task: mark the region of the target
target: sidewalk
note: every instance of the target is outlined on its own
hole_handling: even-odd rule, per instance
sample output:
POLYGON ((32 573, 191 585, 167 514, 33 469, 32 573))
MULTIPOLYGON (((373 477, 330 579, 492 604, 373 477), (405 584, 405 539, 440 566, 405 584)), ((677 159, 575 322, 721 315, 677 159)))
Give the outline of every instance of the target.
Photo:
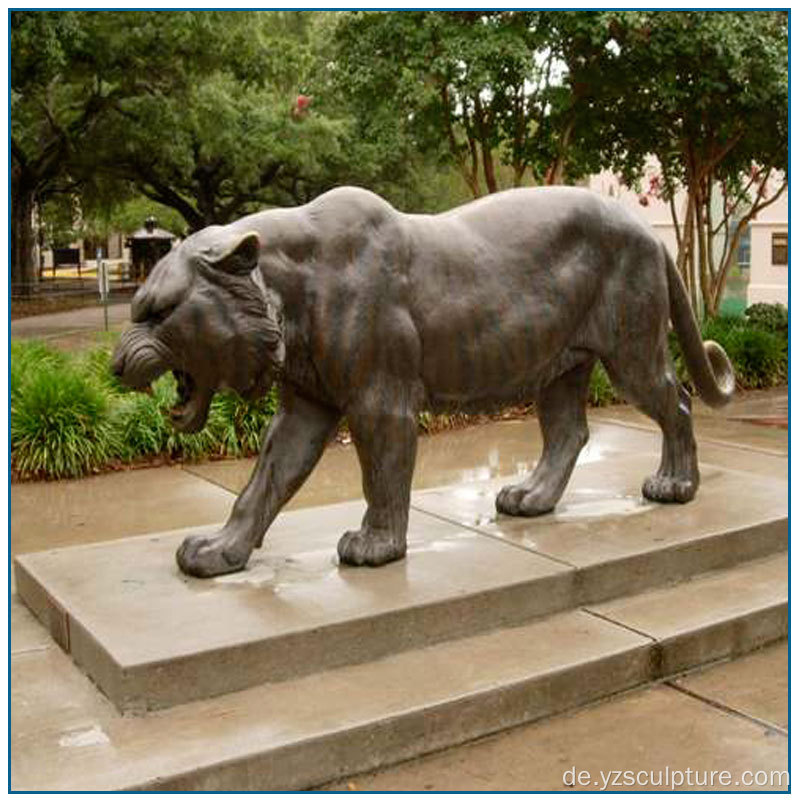
MULTIPOLYGON (((237 494, 245 487, 256 460, 252 458, 120 471, 72 481, 18 483, 11 486, 11 555, 74 544, 108 540, 159 531, 224 522, 237 494)), ((463 483, 529 471, 537 459, 539 435, 537 422, 534 418, 482 425, 420 438, 413 490, 463 483)), ((749 393, 731 403, 723 412, 711 412, 699 403, 695 411, 695 430, 702 449, 734 445, 740 449, 750 471, 786 477, 788 473, 788 457, 788 437, 783 429, 740 421, 742 410, 758 407, 760 418, 785 417, 788 393, 786 388, 749 393)), ((354 446, 335 443, 328 448, 320 462, 286 510, 337 503, 361 497, 361 474, 354 446)), ((648 430, 657 438, 657 425, 631 407, 622 405, 589 410, 591 438, 581 455, 581 461, 602 458, 606 450, 624 440, 627 428, 648 430)))
MULTIPOLYGON (((597 704, 369 774, 330 785, 332 789, 444 790, 449 789, 565 789, 563 774, 574 766, 598 778, 601 770, 717 769, 731 772, 786 769, 788 760, 787 647, 786 643, 674 680, 626 693, 597 704)), ((112 473, 77 481, 12 485, 10 555, 190 527, 221 524, 252 469, 252 459, 112 473)), ((18 677, 12 685, 11 720, 17 747, 24 747, 26 729, 35 737, 37 713, 55 714, 48 724, 62 726, 68 740, 104 701, 27 610, 13 596, 11 614, 12 667, 18 677), (57 670, 63 678, 53 683, 49 697, 31 697, 24 677, 38 669, 57 670)), ((421 438, 414 489, 460 484, 528 471, 539 453, 538 427, 535 419, 492 424, 421 438)), ((718 415, 698 407, 695 415, 701 460, 727 464, 729 468, 785 480, 788 472, 787 431, 763 420, 781 420, 788 414, 786 389, 746 395, 718 415)), ((289 508, 320 506, 360 497, 362 484, 353 446, 332 445, 289 508)), ((585 462, 603 460, 620 447, 646 442, 656 459, 658 436, 653 424, 629 407, 617 406, 590 412, 591 440, 581 457, 585 462)))
MULTIPOLYGON (((79 349, 93 345, 104 330, 104 312, 102 306, 98 301, 97 305, 78 309, 12 320, 10 324, 10 339, 42 339, 62 349, 70 350, 79 349)), ((108 309, 109 331, 121 331, 130 320, 130 303, 126 300, 109 304, 108 309)))

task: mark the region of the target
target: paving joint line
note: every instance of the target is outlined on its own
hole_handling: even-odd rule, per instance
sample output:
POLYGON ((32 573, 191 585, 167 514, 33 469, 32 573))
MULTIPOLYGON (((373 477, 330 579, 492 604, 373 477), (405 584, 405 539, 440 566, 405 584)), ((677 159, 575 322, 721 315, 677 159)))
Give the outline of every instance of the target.
POLYGON ((562 566, 565 566, 577 572, 579 567, 572 563, 541 551, 533 550, 515 542, 510 541, 486 532, 478 528, 417 506, 412 502, 409 506, 417 512, 465 529, 478 534, 493 541, 513 547, 529 554, 538 555, 562 566))
POLYGON ((209 483, 237 497, 239 493, 224 485, 223 483, 196 472, 192 469, 184 464, 181 464, 181 470, 192 476, 209 483))
POLYGON ((579 606, 579 610, 613 625, 629 631, 650 640, 654 644, 659 644, 659 639, 646 632, 621 622, 613 618, 603 614, 586 606, 579 606))
MULTIPOLYGON (((762 454, 774 457, 779 457, 784 459, 788 459, 788 452, 727 441, 700 435, 695 430, 695 437, 698 442, 702 442, 713 445, 762 454)), ((610 424, 634 429, 655 434, 660 434, 660 430, 640 423, 629 422, 598 416, 599 417, 589 418, 589 422, 595 421, 605 424, 610 424)))
POLYGON ((13 649, 8 652, 11 657, 18 656, 23 656, 50 650, 55 642, 51 644, 47 644, 35 646, 14 650, 13 649))
POLYGON ((782 736, 788 738, 788 730, 776 724, 747 713, 732 707, 722 702, 687 688, 677 683, 675 678, 664 680, 663 684, 696 700, 723 712, 748 721, 759 726, 782 736))

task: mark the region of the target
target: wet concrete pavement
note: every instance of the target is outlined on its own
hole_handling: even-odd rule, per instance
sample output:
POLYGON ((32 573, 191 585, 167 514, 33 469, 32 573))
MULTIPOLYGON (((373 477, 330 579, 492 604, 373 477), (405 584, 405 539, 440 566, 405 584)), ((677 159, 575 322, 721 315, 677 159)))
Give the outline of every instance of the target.
POLYGON ((565 715, 516 728, 475 742, 323 787, 332 791, 463 791, 598 790, 608 783, 607 791, 722 790, 785 790, 788 784, 787 690, 788 645, 781 643, 728 663, 703 669, 676 681, 633 691, 565 715), (761 772, 757 779, 772 781, 763 786, 743 785, 761 772), (732 783, 725 784, 721 772, 729 771, 732 783), (588 782, 580 786, 576 781, 581 772, 588 782))
MULTIPOLYGON (((666 767, 705 770, 785 769, 787 762, 787 647, 783 644, 664 684, 632 692, 599 704, 331 786, 340 789, 565 789, 564 772, 573 766, 596 775, 602 770, 657 770, 666 767)), ((11 553, 15 554, 223 522, 252 468, 252 459, 120 472, 77 481, 19 484, 11 486, 11 553)), ((535 419, 484 425, 421 439, 414 490, 462 486, 528 471, 538 456, 542 445, 535 419)), ((695 415, 701 462, 709 469, 750 472, 756 481, 787 478, 788 436, 782 428, 743 421, 743 416, 778 417, 787 410, 786 390, 746 395, 719 415, 698 407, 695 415)), ((651 422, 627 406, 618 406, 590 412, 591 439, 581 456, 582 465, 613 469, 622 452, 641 461, 642 476, 658 462, 659 437, 651 422)), ((290 505, 294 510, 360 498, 360 474, 353 446, 333 445, 290 505)), ((76 670, 60 653, 51 653, 52 640, 14 598, 10 615, 16 699, 25 698, 25 660, 47 648, 49 669, 76 670)), ((86 707, 102 706, 102 713, 108 715, 108 702, 76 676, 73 680, 86 707)), ((22 720, 18 703, 14 724, 22 720)))
MULTIPOLYGON (((253 469, 254 458, 122 471, 71 481, 18 483, 11 486, 11 555, 80 543, 101 541, 154 532, 223 522, 253 469)), ((522 475, 532 468, 541 450, 541 435, 535 418, 487 424, 420 438, 413 490, 494 479, 500 476, 522 475)), ((788 437, 784 430, 726 420, 700 411, 695 420, 702 462, 735 468, 740 462, 748 471, 767 477, 785 478, 788 473, 788 437)), ((579 464, 607 461, 613 468, 615 454, 635 450, 653 462, 642 464, 642 478, 657 465, 661 436, 648 419, 627 405, 590 410, 590 441, 581 453, 579 464)), ((286 510, 341 502, 361 497, 361 474, 354 446, 335 443, 327 449, 318 465, 286 510)), ((762 407, 781 407, 786 397, 786 389, 756 397, 746 395, 742 402, 762 401, 762 407)))

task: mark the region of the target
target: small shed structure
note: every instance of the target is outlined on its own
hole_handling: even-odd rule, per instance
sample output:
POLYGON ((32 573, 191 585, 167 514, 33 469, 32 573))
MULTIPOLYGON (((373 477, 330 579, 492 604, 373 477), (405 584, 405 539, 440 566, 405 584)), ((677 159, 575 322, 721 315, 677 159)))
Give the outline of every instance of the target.
POLYGON ((130 248, 131 256, 131 278, 138 281, 144 281, 156 263, 169 252, 176 237, 171 232, 157 227, 155 217, 147 217, 144 227, 137 230, 127 239, 126 246, 130 248))

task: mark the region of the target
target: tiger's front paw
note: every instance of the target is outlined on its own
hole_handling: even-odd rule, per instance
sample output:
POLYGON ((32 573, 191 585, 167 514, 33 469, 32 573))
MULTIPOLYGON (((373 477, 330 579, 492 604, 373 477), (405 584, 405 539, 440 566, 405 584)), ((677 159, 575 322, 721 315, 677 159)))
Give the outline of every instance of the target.
POLYGON ((380 566, 403 558, 406 553, 406 538, 384 530, 375 530, 368 528, 363 528, 357 531, 350 531, 344 534, 338 544, 338 552, 340 563, 352 566, 380 566))

